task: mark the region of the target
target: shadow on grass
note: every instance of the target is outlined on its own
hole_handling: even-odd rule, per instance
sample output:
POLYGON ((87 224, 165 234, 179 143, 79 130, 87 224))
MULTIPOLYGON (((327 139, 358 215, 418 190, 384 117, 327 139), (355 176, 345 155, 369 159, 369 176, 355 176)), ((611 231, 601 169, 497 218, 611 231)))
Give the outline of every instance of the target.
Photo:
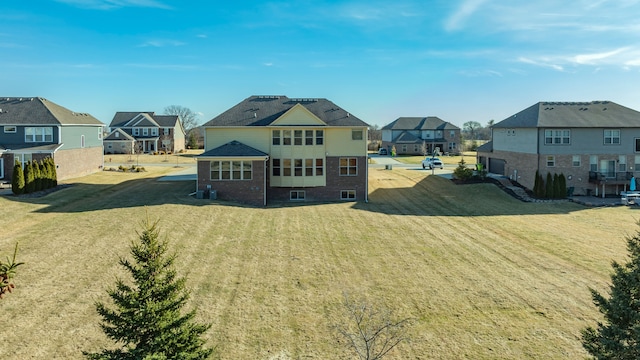
MULTIPOLYGON (((369 203, 359 202, 353 204, 354 209, 394 215, 441 216, 477 216, 551 214, 563 214, 584 209, 583 205, 570 202, 532 203, 525 203, 510 196, 493 184, 456 185, 449 180, 438 176, 424 177, 412 187, 400 188, 391 186, 377 189, 369 194, 369 203)), ((158 177, 151 177, 106 184, 77 183, 40 197, 6 196, 8 200, 45 206, 35 211, 42 213, 83 212, 100 210, 172 204, 192 206, 203 206, 212 205, 251 208, 256 207, 233 202, 216 200, 198 199, 189 195, 195 191, 195 181, 158 181, 158 177)), ((272 202, 266 208, 319 206, 327 203, 284 203, 272 202)))
POLYGON ((542 203, 533 203, 523 202, 506 193, 497 186, 489 183, 458 185, 449 180, 439 176, 429 176, 423 178, 412 187, 402 188, 393 187, 379 188, 369 194, 369 203, 356 203, 352 208, 367 211, 377 212, 392 215, 441 216, 485 216, 508 215, 556 214, 563 214, 584 209, 584 206, 567 201, 542 203))
POLYGON ((211 201, 194 198, 188 195, 195 190, 195 181, 158 181, 158 178, 143 178, 128 180, 113 184, 103 184, 75 183, 69 186, 64 186, 58 190, 42 196, 6 196, 6 199, 19 202, 46 206, 35 211, 40 213, 61 212, 67 212, 71 213, 110 209, 159 205, 168 204, 179 204, 197 206, 211 205, 211 201))

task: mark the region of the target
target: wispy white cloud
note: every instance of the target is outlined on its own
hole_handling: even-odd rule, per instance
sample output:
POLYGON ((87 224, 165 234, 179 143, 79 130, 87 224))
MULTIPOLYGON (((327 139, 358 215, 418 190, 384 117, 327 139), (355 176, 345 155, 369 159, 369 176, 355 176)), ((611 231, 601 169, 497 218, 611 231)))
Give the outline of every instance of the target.
POLYGON ((484 70, 464 70, 457 72, 461 75, 468 77, 503 77, 503 73, 493 70, 488 69, 484 70))
POLYGON ((587 54, 583 54, 577 55, 571 58, 572 61, 577 64, 584 64, 593 65, 602 63, 615 57, 618 55, 628 51, 631 48, 626 47, 624 48, 616 49, 612 51, 597 53, 587 54))
POLYGON ((119 8, 130 7, 157 8, 160 9, 171 9, 171 6, 155 0, 55 0, 55 1, 82 8, 98 10, 110 10, 119 8))
POLYGON ((464 0, 461 5, 457 8, 453 14, 446 19, 445 24, 445 29, 448 31, 453 31, 458 30, 464 27, 464 22, 476 12, 488 0, 464 0))
POLYGON ((595 71, 599 71, 604 67, 616 67, 626 69, 640 66, 640 47, 627 46, 612 50, 597 52, 574 54, 562 54, 530 56, 521 56, 516 60, 521 63, 549 68, 560 71, 564 71, 568 68, 589 67, 593 67, 595 71))
POLYGON ((205 34, 199 34, 195 36, 198 38, 204 39, 209 37, 205 34))
POLYGON ((519 62, 536 66, 550 68, 554 70, 560 71, 564 71, 564 69, 561 65, 551 62, 547 59, 536 60, 524 57, 521 57, 517 59, 519 62))
POLYGON ((124 64, 124 66, 136 68, 150 69, 157 70, 197 70, 200 68, 194 65, 176 64, 161 64, 139 63, 127 63, 129 64, 124 64))
POLYGON ((183 46, 187 44, 185 43, 180 41, 174 40, 151 40, 143 43, 144 44, 139 45, 139 47, 156 47, 161 48, 159 47, 178 46, 183 46))

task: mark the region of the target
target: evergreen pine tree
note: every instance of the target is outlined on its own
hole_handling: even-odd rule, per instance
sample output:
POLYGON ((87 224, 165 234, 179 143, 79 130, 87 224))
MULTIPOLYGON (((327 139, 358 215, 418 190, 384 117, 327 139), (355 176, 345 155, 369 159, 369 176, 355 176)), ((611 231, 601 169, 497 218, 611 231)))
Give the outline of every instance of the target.
POLYGON ((25 186, 25 193, 33 193, 35 190, 35 179, 34 168, 32 164, 32 161, 30 161, 25 164, 24 170, 25 186))
POLYGON ((559 176, 559 186, 561 190, 561 198, 566 198, 567 196, 567 190, 566 179, 563 173, 562 172, 559 176))
POLYGON ((51 176, 52 186, 50 187, 56 187, 57 185, 57 173, 56 166, 55 162, 53 158, 48 158, 50 163, 51 169, 51 176))
POLYGON ((536 171, 537 181, 538 184, 536 189, 534 189, 534 194, 536 198, 544 198, 545 188, 544 180, 542 176, 542 175, 537 172, 536 171))
POLYGON ((16 164, 14 166, 12 178, 12 192, 17 195, 25 193, 25 182, 24 173, 20 162, 16 160, 16 164))
POLYGON ((43 189, 43 184, 41 170, 39 163, 37 160, 32 161, 34 174, 35 190, 35 191, 39 191, 43 189))
POLYGON ((553 198, 554 192, 553 179, 551 174, 549 173, 547 173, 546 181, 545 186, 545 193, 544 197, 547 198, 553 198))
POLYGON ((48 183, 47 169, 45 164, 45 160, 41 159, 38 163, 40 179, 40 186, 41 190, 45 190, 49 188, 48 183))
POLYGON ((604 316, 604 322, 598 322, 596 329, 589 327, 582 331, 582 345, 595 359, 640 359, 640 302, 637 297, 640 292, 640 230, 634 237, 627 237, 627 248, 630 258, 628 262, 623 265, 612 261, 613 272, 609 289, 609 299, 603 296, 595 290, 590 289, 593 301, 604 316))
POLYGON ((556 199, 562 198, 563 196, 561 193, 560 186, 559 177, 557 173, 554 173, 553 178, 553 198, 556 199))
POLYGON ((107 291, 115 307, 111 309, 102 303, 96 303, 97 311, 103 320, 101 327, 105 334, 114 341, 124 345, 116 350, 104 350, 98 353, 84 353, 90 359, 207 359, 214 350, 205 348, 201 335, 211 327, 207 324, 198 324, 194 322, 195 310, 181 315, 181 310, 189 298, 189 294, 185 287, 186 278, 179 278, 173 266, 176 255, 167 255, 167 242, 159 239, 158 221, 151 223, 148 219, 142 222, 143 231, 139 234, 139 241, 130 246, 133 262, 122 257, 119 262, 133 278, 133 286, 118 278, 115 288, 107 291))

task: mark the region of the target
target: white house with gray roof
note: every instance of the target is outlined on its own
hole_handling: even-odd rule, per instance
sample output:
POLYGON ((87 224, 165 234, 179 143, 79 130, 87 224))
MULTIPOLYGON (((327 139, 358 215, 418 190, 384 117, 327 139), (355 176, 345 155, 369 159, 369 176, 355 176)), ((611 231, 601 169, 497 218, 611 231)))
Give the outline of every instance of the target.
POLYGON ((13 167, 17 160, 22 164, 32 160, 40 160, 46 157, 52 157, 56 165, 58 180, 62 180, 85 175, 102 170, 103 165, 102 140, 104 124, 89 114, 72 111, 46 99, 37 97, 20 98, 10 97, 1 97, 0 102, 0 181, 11 181, 13 167))
POLYGON ((575 194, 617 194, 627 188, 632 176, 640 176, 640 112, 609 101, 593 101, 591 102, 539 102, 495 124, 492 128, 492 140, 479 148, 477 154, 478 162, 484 164, 489 172, 505 175, 532 190, 534 184, 536 170, 546 179, 546 174, 563 174, 567 180, 567 186, 573 188, 575 194))
POLYGON ((433 154, 436 149, 441 153, 460 153, 460 128, 435 116, 428 117, 401 117, 392 122, 381 129, 382 135, 382 147, 387 149, 390 155, 391 151, 394 147, 397 155, 420 155, 433 154))

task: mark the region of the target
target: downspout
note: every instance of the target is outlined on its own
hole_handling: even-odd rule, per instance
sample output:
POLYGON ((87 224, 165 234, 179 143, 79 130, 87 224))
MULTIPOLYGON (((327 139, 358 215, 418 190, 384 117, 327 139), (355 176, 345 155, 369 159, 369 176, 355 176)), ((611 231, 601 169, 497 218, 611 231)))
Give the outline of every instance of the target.
POLYGON ((268 174, 267 167, 267 162, 269 158, 267 155, 264 160, 264 166, 263 175, 264 173, 263 180, 263 206, 265 206, 266 208, 267 202, 267 178, 268 174))
MULTIPOLYGON (((368 150, 366 142, 365 143, 365 154, 366 158, 365 163, 366 167, 365 176, 365 203, 368 203, 368 171, 369 167, 368 160, 368 150)), ((368 126, 365 130, 366 135, 364 139, 368 139, 368 126)))

